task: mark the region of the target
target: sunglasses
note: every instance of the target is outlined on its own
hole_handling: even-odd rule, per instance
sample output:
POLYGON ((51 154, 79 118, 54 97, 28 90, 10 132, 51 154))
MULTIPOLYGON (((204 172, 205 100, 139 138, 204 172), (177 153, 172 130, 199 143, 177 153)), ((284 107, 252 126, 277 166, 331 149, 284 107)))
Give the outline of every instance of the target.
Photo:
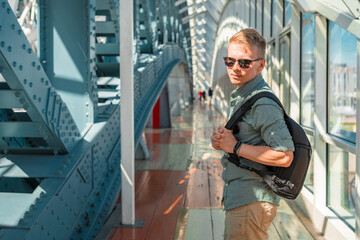
POLYGON ((234 66, 236 61, 237 61, 240 67, 240 68, 247 69, 249 68, 251 63, 257 61, 264 59, 262 58, 258 58, 254 60, 246 59, 236 59, 229 57, 223 57, 225 65, 228 67, 232 68, 234 66))

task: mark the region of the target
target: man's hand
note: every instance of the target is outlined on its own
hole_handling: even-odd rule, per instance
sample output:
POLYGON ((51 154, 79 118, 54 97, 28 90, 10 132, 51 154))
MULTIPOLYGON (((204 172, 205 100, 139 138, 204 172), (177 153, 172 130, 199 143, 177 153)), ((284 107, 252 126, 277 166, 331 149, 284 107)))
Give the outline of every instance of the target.
POLYGON ((217 150, 223 150, 220 148, 220 144, 221 134, 216 130, 214 130, 211 136, 211 143, 213 148, 217 150))
POLYGON ((233 152, 233 147, 235 146, 236 142, 236 140, 232 133, 232 131, 228 130, 225 128, 221 126, 216 130, 214 131, 211 137, 212 146, 217 150, 222 150, 226 152, 231 153, 233 152))

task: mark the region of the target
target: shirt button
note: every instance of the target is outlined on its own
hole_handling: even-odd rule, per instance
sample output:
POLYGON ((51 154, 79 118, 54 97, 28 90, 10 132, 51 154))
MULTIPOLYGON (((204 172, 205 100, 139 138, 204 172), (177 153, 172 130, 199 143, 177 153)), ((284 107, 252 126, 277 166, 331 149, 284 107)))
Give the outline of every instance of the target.
POLYGON ((226 167, 224 167, 223 170, 226 170, 226 167))
POLYGON ((225 186, 228 186, 228 183, 226 183, 225 186))

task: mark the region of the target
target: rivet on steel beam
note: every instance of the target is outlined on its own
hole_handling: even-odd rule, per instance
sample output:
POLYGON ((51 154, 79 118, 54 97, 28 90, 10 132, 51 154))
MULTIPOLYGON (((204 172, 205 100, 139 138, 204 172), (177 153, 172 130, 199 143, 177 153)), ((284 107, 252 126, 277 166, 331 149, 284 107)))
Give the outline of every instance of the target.
POLYGON ((21 71, 23 70, 23 66, 21 64, 19 67, 20 72, 21 71))
POLYGON ((15 28, 15 24, 12 24, 11 27, 12 30, 16 29, 15 28))
POLYGON ((11 46, 8 46, 8 52, 11 52, 12 48, 11 46))
POLYGON ((27 48, 29 49, 27 50, 30 55, 32 53, 32 49, 31 48, 27 48))
POLYGON ((41 70, 40 64, 38 67, 37 65, 37 70, 41 70))
POLYGON ((26 86, 27 83, 27 79, 24 79, 23 81, 26 86))
POLYGON ((11 10, 10 8, 7 8, 7 13, 10 14, 11 10))
POLYGON ((17 64, 15 60, 12 65, 14 66, 12 67, 16 67, 17 64))
POLYGON ((5 42, 3 41, 1 41, 0 45, 2 46, 0 47, 5 47, 5 42))
POLYGON ((32 65, 34 68, 36 65, 36 64, 33 60, 32 65))
MULTIPOLYGON (((34 93, 33 98, 35 101, 37 97, 34 93)), ((29 85, 30 85, 30 84, 29 83, 29 85)))
POLYGON ((45 197, 46 195, 46 193, 45 192, 41 192, 39 198, 40 196, 40 199, 45 197))
POLYGON ((6 6, 6 2, 2 2, 2 7, 5 8, 6 6))
POLYGON ((21 36, 22 31, 20 28, 17 32, 19 36, 20 34, 21 36))
POLYGON ((44 83, 44 78, 42 78, 40 79, 41 83, 44 83))
MULTIPOLYGON (((32 87, 33 85, 33 83, 31 81, 29 84, 29 87, 32 87)), ((34 94, 35 98, 33 99, 36 99, 36 94, 35 96, 34 94)))

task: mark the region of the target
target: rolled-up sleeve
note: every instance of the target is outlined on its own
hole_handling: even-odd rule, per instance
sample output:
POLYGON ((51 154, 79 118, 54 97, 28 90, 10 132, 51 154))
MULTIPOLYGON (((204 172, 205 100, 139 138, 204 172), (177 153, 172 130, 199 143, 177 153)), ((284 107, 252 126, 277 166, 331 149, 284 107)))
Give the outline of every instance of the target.
POLYGON ((263 139, 267 145, 274 150, 284 152, 289 150, 294 151, 295 150, 292 138, 285 122, 282 108, 276 104, 273 100, 266 98, 261 98, 254 104, 252 108, 249 112, 253 117, 252 125, 256 130, 260 132, 263 139))

